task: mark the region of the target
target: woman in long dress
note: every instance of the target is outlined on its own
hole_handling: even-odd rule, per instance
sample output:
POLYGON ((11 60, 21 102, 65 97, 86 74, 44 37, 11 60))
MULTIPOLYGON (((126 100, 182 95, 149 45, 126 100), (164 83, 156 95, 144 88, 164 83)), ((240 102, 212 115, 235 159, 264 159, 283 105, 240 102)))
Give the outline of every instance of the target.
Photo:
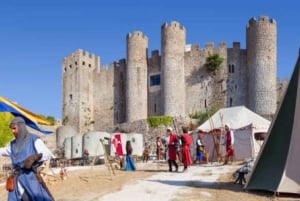
POLYGON ((133 151, 131 144, 132 143, 128 140, 126 143, 126 163, 125 170, 128 171, 135 171, 136 169, 134 161, 132 158, 132 149, 133 151))

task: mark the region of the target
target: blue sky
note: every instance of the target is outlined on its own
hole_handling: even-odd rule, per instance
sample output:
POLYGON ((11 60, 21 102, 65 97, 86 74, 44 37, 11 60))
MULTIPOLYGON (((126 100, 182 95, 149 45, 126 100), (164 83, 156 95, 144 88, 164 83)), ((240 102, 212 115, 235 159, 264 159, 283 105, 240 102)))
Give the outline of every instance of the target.
POLYGON ((294 0, 278 1, 268 1, 254 0, 250 1, 232 0, 219 0, 214 1, 188 0, 183 1, 167 0, 136 1, 130 0, 57 0, 47 1, 33 0, 21 1, 11 0, 0 2, 0 66, 1 70, 0 95, 17 103, 35 113, 61 118, 61 63, 63 58, 79 48, 95 54, 101 57, 101 65, 110 63, 126 57, 126 34, 138 30, 143 32, 149 38, 149 54, 153 50, 160 49, 160 26, 166 22, 177 21, 187 29, 187 44, 198 44, 203 48, 207 42, 214 42, 216 47, 222 41, 227 42, 227 47, 232 47, 232 42, 241 42, 241 48, 245 49, 245 29, 249 18, 265 15, 276 20, 278 37, 277 66, 278 77, 281 79, 290 77, 298 56, 298 52, 300 41, 300 21, 299 2, 294 0))

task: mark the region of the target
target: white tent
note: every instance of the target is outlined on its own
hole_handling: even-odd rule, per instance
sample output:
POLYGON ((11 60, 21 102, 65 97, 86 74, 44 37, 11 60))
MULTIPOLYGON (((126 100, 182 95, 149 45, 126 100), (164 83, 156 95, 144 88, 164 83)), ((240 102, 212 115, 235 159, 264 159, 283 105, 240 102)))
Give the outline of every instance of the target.
POLYGON ((223 128, 225 123, 229 123, 230 127, 233 129, 238 129, 246 126, 250 124, 252 124, 253 128, 255 132, 259 132, 260 129, 263 133, 263 131, 267 131, 270 125, 270 121, 264 118, 248 109, 244 106, 235 106, 237 107, 233 107, 223 108, 219 110, 212 116, 211 115, 210 121, 208 120, 197 128, 207 132, 213 129, 214 128, 223 128))
MULTIPOLYGON (((267 120, 243 106, 236 106, 238 107, 223 108, 219 110, 208 120, 198 127, 198 130, 202 130, 207 133, 203 136, 203 140, 206 146, 206 150, 209 154, 209 161, 217 161, 217 151, 218 147, 221 151, 221 155, 224 156, 225 154, 225 146, 221 145, 224 141, 222 138, 219 143, 216 136, 212 134, 211 129, 217 129, 223 131, 224 124, 228 123, 233 130, 235 138, 234 151, 235 149, 235 160, 243 160, 246 158, 254 158, 258 153, 260 149, 262 142, 255 140, 254 133, 266 133, 270 125, 270 121, 267 120)), ((194 142, 197 137, 196 131, 193 135, 194 142)))

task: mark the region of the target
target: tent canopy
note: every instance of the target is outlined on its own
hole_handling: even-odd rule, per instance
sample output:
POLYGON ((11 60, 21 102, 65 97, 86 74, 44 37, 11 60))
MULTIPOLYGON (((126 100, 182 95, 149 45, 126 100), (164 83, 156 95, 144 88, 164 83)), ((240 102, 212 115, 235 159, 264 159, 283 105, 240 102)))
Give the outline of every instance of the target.
POLYGON ((201 125, 197 128, 206 132, 207 132, 215 128, 223 128, 225 123, 228 123, 232 129, 238 129, 246 126, 250 124, 252 124, 253 128, 267 130, 269 127, 270 123, 271 122, 266 119, 248 109, 244 106, 234 106, 236 107, 231 107, 219 109, 215 114, 211 116, 211 118, 206 121, 201 125))
POLYGON ((280 193, 285 193, 300 194, 300 176, 299 172, 300 160, 299 156, 300 154, 300 148, 299 144, 300 140, 300 83, 300 56, 298 56, 298 60, 285 94, 281 102, 270 129, 268 133, 267 138, 257 159, 255 162, 254 168, 246 185, 246 189, 251 190, 265 190, 280 193))
POLYGON ((53 132, 51 131, 47 131, 40 129, 37 123, 47 125, 51 125, 51 123, 45 119, 38 115, 33 113, 26 109, 1 96, 0 97, 0 112, 9 112, 15 116, 19 116, 23 117, 26 123, 26 125, 34 129, 39 131, 44 134, 49 134, 53 132))

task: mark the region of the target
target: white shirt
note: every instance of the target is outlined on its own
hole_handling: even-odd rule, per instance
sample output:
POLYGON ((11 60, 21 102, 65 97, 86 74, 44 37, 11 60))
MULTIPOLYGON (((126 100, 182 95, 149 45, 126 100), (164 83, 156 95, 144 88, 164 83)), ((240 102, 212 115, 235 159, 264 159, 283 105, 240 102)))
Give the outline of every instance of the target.
POLYGON ((198 140, 196 141, 198 146, 201 146, 202 144, 200 139, 196 139, 198 140))
MULTIPOLYGON (((43 141, 39 138, 35 141, 34 145, 37 151, 37 153, 42 153, 43 155, 41 159, 41 161, 49 160, 53 157, 54 157, 52 153, 50 151, 46 146, 43 141)), ((11 155, 11 149, 10 144, 6 147, 0 148, 0 155, 8 157, 11 155)))

